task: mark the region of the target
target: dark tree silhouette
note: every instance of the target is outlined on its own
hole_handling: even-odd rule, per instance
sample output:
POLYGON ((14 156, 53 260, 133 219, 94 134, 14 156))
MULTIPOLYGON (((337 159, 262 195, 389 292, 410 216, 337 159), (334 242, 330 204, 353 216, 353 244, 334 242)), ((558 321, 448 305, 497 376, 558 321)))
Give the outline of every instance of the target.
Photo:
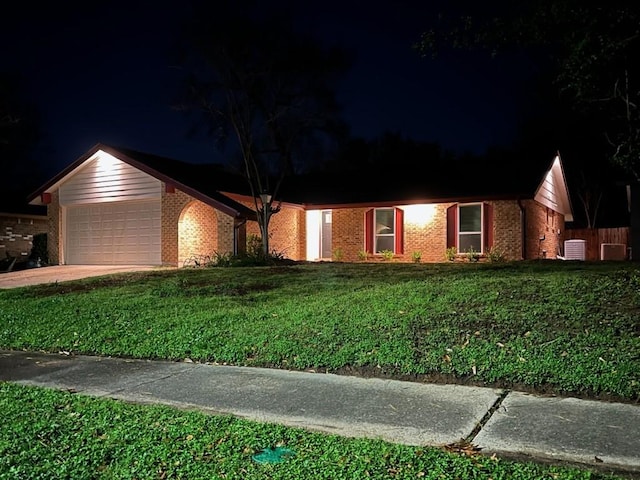
POLYGON ((505 52, 524 49, 545 68, 552 68, 555 73, 552 81, 560 97, 593 122, 597 123, 600 133, 609 145, 608 158, 615 164, 621 166, 636 179, 640 181, 640 64, 637 60, 640 56, 640 3, 627 1, 614 0, 601 5, 577 0, 543 0, 535 2, 505 2, 482 3, 482 11, 471 11, 462 15, 443 15, 440 22, 424 33, 416 46, 423 55, 436 54, 443 49, 451 48, 484 50, 495 56, 505 52))
MULTIPOLYGON (((462 15, 442 15, 438 24, 427 30, 415 46, 424 55, 434 55, 445 49, 484 50, 495 56, 510 51, 524 51, 544 69, 553 71, 552 84, 560 101, 566 101, 592 128, 584 133, 580 142, 584 146, 596 146, 592 150, 599 153, 600 142, 594 140, 595 136, 603 139, 606 147, 599 159, 589 152, 583 156, 591 162, 584 165, 587 180, 578 182, 584 195, 579 197, 587 219, 595 220, 600 204, 599 191, 604 184, 599 172, 606 170, 606 166, 623 167, 630 195, 627 199, 630 212, 631 242, 633 252, 640 251, 640 64, 637 60, 640 56, 640 4, 626 0, 612 0, 601 5, 577 0, 541 0, 534 2, 482 2, 471 6, 477 9, 462 15)), ((634 259, 640 258, 636 253, 634 259)))
POLYGON ((225 148, 231 139, 241 159, 241 172, 246 178, 259 220, 264 256, 269 257, 269 221, 280 209, 279 192, 284 178, 307 167, 314 155, 330 145, 336 134, 344 131, 333 89, 334 84, 350 65, 348 57, 343 50, 324 48, 311 38, 297 31, 285 12, 241 2, 204 2, 196 6, 193 19, 186 27, 180 64, 185 74, 186 92, 178 108, 199 113, 198 124, 207 128, 207 133, 215 137, 220 147, 225 148))
POLYGON ((29 152, 34 146, 39 137, 38 121, 38 115, 35 108, 27 100, 20 86, 20 80, 18 76, 12 74, 0 72, 0 154, 2 169, 15 169, 25 160, 29 152))
POLYGON ((24 210, 26 206, 26 197, 30 190, 36 187, 33 181, 40 181, 40 166, 36 164, 32 154, 41 137, 39 114, 35 106, 30 103, 21 86, 23 82, 19 75, 0 71, 0 175, 4 181, 3 187, 0 193, 0 209, 17 210, 24 210))

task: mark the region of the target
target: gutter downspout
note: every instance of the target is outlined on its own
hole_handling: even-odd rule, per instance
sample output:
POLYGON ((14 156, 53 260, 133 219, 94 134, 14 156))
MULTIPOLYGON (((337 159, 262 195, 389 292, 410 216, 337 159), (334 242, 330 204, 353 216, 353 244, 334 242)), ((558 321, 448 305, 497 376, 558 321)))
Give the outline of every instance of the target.
POLYGON ((233 256, 237 256, 239 251, 238 244, 238 239, 239 235, 238 234, 239 228, 246 224, 248 219, 244 218, 240 218, 239 221, 236 219, 234 220, 233 239, 233 256))
POLYGON ((527 248, 526 241, 526 211, 522 202, 521 198, 517 198, 517 202, 520 209, 521 236, 521 259, 524 260, 526 259, 526 246, 527 248))

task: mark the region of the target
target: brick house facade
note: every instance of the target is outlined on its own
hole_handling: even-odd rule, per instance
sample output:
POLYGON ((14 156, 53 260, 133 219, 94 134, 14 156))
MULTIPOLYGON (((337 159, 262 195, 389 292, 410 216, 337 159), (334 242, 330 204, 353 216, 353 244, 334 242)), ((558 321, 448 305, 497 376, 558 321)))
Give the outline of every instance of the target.
MULTIPOLYGON (((564 217, 533 200, 520 201, 514 200, 497 200, 485 202, 493 207, 491 227, 492 246, 500 250, 506 259, 511 260, 546 258, 554 258, 559 252, 564 233, 564 217)), ((444 262, 447 246, 447 210, 457 203, 445 203, 400 205, 387 205, 404 210, 404 219, 402 229, 402 253, 394 252, 393 259, 400 262, 412 262, 416 253, 423 262, 444 262)), ((339 250, 339 259, 350 262, 361 260, 366 250, 366 215, 373 207, 341 207, 332 209, 332 252, 339 250)), ((382 255, 368 252, 367 257, 369 261, 383 259, 382 255)), ((279 245, 274 241, 276 250, 279 245)))
MULTIPOLYGON (((131 151, 125 151, 102 145, 98 145, 33 194, 31 204, 47 206, 47 230, 49 259, 52 264, 144 264, 181 266, 191 255, 231 254, 241 252, 245 246, 247 220, 255 217, 252 211, 214 190, 202 192, 164 173, 165 168, 173 173, 185 166, 180 162, 160 157, 130 155, 131 151)), ((213 169, 212 175, 219 173, 219 169, 213 169)), ((204 176, 199 169, 197 177, 204 176)))
MULTIPOLYGON (((272 216, 269 223, 270 241, 270 247, 271 251, 277 254, 293 260, 305 260, 305 247, 306 243, 305 226, 305 211, 303 206, 283 202, 280 206, 280 211, 272 216)), ((229 192, 224 192, 227 196, 252 209, 256 209, 256 204, 251 197, 244 195, 240 195, 229 192)), ((261 237, 259 225, 257 221, 248 221, 246 227, 246 235, 261 237)))
MULTIPOLYGON (((47 204, 49 257, 51 263, 136 263, 181 266, 192 256, 243 253, 248 236, 260 236, 254 199, 215 184, 221 170, 206 171, 190 164, 99 144, 35 193, 31 204, 47 204)), ((560 160, 558 156, 534 193, 506 198, 489 195, 463 199, 406 201, 314 204, 283 202, 280 211, 270 219, 270 250, 292 260, 330 260, 353 261, 383 259, 383 253, 392 255, 393 261, 412 262, 418 256, 422 262, 444 262, 446 249, 455 246, 461 255, 470 248, 484 256, 492 249, 498 249, 507 260, 555 258, 561 251, 566 220, 572 217, 560 160)))
MULTIPOLYGON (((161 255, 163 265, 180 266, 192 255, 210 255, 215 252, 222 253, 234 253, 234 218, 176 189, 169 194, 164 187, 162 190, 161 255)), ((48 252, 50 263, 58 265, 65 256, 62 230, 63 226, 62 217, 63 211, 59 203, 59 196, 57 192, 53 192, 47 208, 47 216, 43 221, 43 232, 48 234, 48 252)), ((241 228, 241 235, 245 230, 241 228)))
POLYGON ((215 253, 225 254, 234 252, 234 218, 206 204, 177 189, 169 192, 163 187, 162 192, 162 251, 162 264, 182 266, 193 255, 211 255, 215 253))

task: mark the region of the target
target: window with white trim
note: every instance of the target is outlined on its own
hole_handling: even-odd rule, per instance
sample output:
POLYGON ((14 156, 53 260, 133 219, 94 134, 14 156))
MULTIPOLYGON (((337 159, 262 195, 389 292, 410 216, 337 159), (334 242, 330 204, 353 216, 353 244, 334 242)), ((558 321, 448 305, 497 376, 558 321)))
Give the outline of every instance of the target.
POLYGON ((375 209, 374 216, 375 233, 374 238, 374 253, 380 253, 386 250, 391 251, 395 253, 395 208, 381 208, 375 209))
POLYGON ((483 243, 482 238, 483 213, 482 204, 471 204, 459 205, 458 210, 458 252, 463 253, 470 251, 472 248, 474 252, 482 253, 482 247, 483 243))

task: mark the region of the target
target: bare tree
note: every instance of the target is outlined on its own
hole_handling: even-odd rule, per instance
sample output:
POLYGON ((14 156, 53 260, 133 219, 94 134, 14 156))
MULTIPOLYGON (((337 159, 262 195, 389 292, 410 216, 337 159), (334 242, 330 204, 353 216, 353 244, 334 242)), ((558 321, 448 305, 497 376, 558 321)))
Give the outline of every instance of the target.
POLYGON ((577 195, 582 205, 585 216, 587 228, 595 228, 601 203, 603 196, 603 191, 601 186, 598 182, 589 181, 586 177, 585 171, 581 169, 581 182, 577 191, 577 195))
POLYGON ((269 256, 269 225, 271 217, 279 211, 281 204, 280 193, 283 180, 308 165, 310 158, 306 153, 322 151, 343 128, 333 88, 334 84, 350 63, 345 52, 337 49, 325 49, 311 38, 296 31, 291 20, 280 11, 262 12, 250 8, 242 2, 216 2, 214 12, 205 3, 196 8, 193 20, 187 26, 181 64, 186 80, 186 93, 180 104, 180 109, 200 113, 199 124, 207 127, 208 134, 213 135, 222 149, 232 139, 242 160, 241 172, 247 181, 258 217, 265 259, 269 256))

